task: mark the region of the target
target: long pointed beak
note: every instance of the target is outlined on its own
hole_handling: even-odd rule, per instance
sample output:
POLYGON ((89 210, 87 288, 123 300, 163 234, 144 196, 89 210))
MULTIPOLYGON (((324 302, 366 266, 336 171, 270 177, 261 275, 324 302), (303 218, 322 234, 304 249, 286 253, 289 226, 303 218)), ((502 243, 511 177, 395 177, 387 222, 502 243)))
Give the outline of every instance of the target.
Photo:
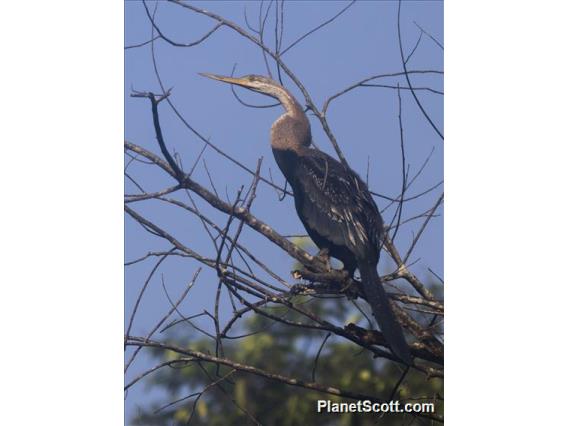
POLYGON ((199 73, 199 75, 212 79, 232 84, 235 84, 247 87, 246 80, 240 79, 242 78, 236 78, 227 76, 223 76, 215 74, 209 73, 199 73))

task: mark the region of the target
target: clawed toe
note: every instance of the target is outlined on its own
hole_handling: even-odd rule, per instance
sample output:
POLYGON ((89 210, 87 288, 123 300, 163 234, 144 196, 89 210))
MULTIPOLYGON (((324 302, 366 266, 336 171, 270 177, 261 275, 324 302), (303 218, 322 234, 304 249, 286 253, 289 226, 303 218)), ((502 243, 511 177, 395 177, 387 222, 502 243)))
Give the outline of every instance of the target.
POLYGON ((332 270, 330 259, 329 250, 329 249, 324 248, 326 249, 322 249, 318 252, 317 256, 321 258, 325 263, 326 268, 327 272, 331 272, 332 270))

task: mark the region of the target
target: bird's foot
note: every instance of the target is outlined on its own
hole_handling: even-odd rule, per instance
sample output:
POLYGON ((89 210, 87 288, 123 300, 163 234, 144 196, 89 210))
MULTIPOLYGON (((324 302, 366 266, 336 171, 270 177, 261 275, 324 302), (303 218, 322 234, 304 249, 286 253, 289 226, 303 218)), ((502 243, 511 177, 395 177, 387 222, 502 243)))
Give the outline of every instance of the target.
POLYGON ((324 261, 326 269, 327 272, 331 272, 333 270, 331 266, 329 251, 329 249, 325 248, 319 251, 317 255, 319 257, 324 261))
POLYGON ((350 296, 351 292, 347 291, 353 286, 354 282, 354 270, 350 269, 343 269, 340 271, 344 277, 344 282, 342 286, 341 291, 346 294, 349 299, 354 299, 358 296, 350 296))
POLYGON ((297 280, 299 280, 303 278, 302 274, 300 270, 295 270, 291 272, 292 277, 297 280))

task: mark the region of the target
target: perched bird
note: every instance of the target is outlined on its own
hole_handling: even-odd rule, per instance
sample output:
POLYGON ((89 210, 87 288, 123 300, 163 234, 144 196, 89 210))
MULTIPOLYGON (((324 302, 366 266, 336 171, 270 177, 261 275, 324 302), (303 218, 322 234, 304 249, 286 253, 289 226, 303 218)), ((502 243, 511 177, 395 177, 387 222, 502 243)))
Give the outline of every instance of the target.
POLYGON ((393 353, 408 365, 412 365, 412 358, 401 328, 394 315, 384 288, 377 273, 377 266, 382 238, 383 222, 377 207, 366 185, 354 171, 323 152, 310 148, 312 139, 309 121, 301 106, 289 91, 273 80, 264 76, 250 75, 238 78, 202 73, 206 77, 227 83, 234 84, 277 99, 286 111, 271 126, 271 145, 276 162, 293 190, 296 211, 307 232, 322 253, 340 260, 351 277, 357 268, 360 273, 365 295, 380 328, 393 353))

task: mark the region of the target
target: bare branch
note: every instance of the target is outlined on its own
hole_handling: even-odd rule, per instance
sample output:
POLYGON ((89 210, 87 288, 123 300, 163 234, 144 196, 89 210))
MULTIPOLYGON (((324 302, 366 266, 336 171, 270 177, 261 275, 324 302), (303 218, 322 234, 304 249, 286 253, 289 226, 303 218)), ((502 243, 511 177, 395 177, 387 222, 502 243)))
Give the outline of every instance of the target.
POLYGON ((144 44, 151 43, 155 40, 160 38, 172 45, 178 47, 193 47, 203 42, 225 24, 221 23, 216 24, 213 28, 200 38, 194 42, 186 43, 179 43, 172 40, 163 34, 163 33, 160 29, 156 24, 154 18, 150 13, 146 4, 146 0, 142 0, 147 16, 151 23, 153 27, 159 35, 159 37, 154 37, 144 44))
POLYGON ((443 50, 444 50, 444 48, 442 44, 434 37, 428 32, 421 27, 416 21, 413 21, 413 22, 421 31, 421 33, 423 33, 427 35, 431 40, 443 50))
POLYGON ((345 12, 354 4, 356 0, 353 0, 345 7, 339 12, 331 18, 319 25, 314 28, 303 35, 293 42, 279 54, 282 56, 303 40, 320 29, 333 22, 334 21, 345 12))
MULTIPOLYGON (((173 345, 150 340, 148 341, 141 337, 127 336, 127 345, 138 346, 156 347, 176 352, 182 355, 190 357, 189 361, 195 358, 208 362, 224 365, 236 370, 259 376, 270 380, 277 381, 292 386, 299 387, 327 394, 358 400, 368 400, 381 403, 385 401, 375 397, 337 388, 332 386, 327 386, 312 382, 307 382, 299 379, 293 378, 270 372, 251 366, 233 361, 225 358, 220 358, 197 351, 178 347, 173 345)), ((415 414, 438 422, 442 420, 440 416, 434 414, 424 413, 417 413, 415 414)), ((183 357, 179 361, 187 361, 183 357)))
POLYGON ((402 39, 400 25, 400 16, 402 0, 399 0, 398 10, 397 17, 397 28, 400 54, 406 80, 414 99, 420 110, 432 127, 442 140, 445 139, 443 135, 426 112, 424 108, 418 98, 412 86, 407 69, 402 45, 402 39))

